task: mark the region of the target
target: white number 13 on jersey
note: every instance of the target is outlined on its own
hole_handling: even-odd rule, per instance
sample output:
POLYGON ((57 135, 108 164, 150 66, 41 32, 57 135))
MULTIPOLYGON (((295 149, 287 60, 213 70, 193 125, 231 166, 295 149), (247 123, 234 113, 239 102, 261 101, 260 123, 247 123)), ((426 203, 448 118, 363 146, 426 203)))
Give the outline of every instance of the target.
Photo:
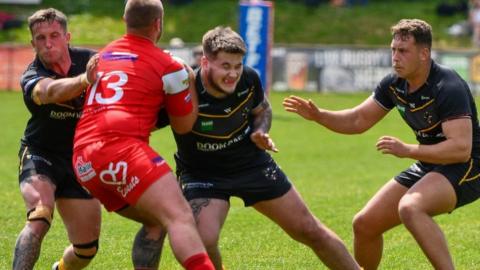
POLYGON ((121 86, 125 85, 128 81, 128 76, 125 72, 121 71, 112 71, 105 74, 102 72, 97 73, 98 77, 95 83, 90 90, 90 94, 88 98, 87 105, 91 105, 94 101, 100 104, 112 104, 118 101, 123 97, 124 91, 121 86), (111 82, 107 83, 106 88, 115 91, 114 95, 110 97, 103 97, 101 93, 96 93, 98 84, 101 81, 105 81, 111 79, 110 78, 118 80, 111 82))

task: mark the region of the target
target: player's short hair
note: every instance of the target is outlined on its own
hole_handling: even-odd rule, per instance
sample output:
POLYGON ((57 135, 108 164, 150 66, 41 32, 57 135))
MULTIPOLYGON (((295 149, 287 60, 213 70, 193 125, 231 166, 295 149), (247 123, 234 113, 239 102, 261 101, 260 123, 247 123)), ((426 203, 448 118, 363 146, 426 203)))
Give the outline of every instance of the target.
POLYGON ((403 39, 407 38, 411 35, 414 39, 416 44, 423 45, 431 49, 432 45, 432 27, 426 22, 422 20, 418 19, 401 19, 398 23, 391 27, 392 38, 398 35, 403 39))
POLYGON ((124 19, 128 28, 132 28, 137 29, 146 27, 150 25, 156 19, 163 20, 163 8, 162 4, 160 0, 128 0, 125 7, 124 14, 124 19))
POLYGON ((234 31, 229 27, 218 26, 210 30, 204 35, 202 40, 203 52, 207 57, 215 58, 219 52, 222 52, 245 55, 246 51, 246 46, 244 41, 239 34, 234 31))
POLYGON ((66 15, 62 12, 56 9, 52 8, 47 8, 49 9, 41 9, 37 11, 28 18, 28 25, 31 33, 33 34, 33 27, 38 23, 47 22, 50 24, 54 22, 58 22, 66 34, 67 30, 67 19, 66 15))

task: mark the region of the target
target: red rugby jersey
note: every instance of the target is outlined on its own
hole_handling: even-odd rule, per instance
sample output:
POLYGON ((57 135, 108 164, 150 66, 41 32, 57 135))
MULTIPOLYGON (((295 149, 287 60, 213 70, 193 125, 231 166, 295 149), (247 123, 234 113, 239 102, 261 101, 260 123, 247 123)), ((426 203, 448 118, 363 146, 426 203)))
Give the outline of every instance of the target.
POLYGON ((78 149, 98 140, 122 137, 135 137, 147 142, 152 129, 155 124, 158 112, 161 108, 165 107, 169 114, 177 116, 185 116, 192 111, 192 103, 188 88, 189 84, 187 71, 182 64, 172 59, 171 55, 165 52, 148 39, 138 36, 128 34, 108 45, 100 52, 100 59, 98 65, 98 78, 94 84, 90 86, 87 92, 82 116, 77 125, 74 140, 74 149, 78 149))

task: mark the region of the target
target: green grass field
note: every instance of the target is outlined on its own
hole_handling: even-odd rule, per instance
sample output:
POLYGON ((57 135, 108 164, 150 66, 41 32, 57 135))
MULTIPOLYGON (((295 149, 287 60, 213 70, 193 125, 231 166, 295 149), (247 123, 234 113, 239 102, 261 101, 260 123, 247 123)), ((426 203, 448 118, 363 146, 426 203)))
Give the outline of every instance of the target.
MULTIPOLYGON (((313 123, 302 120, 295 115, 286 113, 281 106, 282 99, 290 93, 271 93, 271 101, 274 111, 274 119, 271 134, 281 152, 273 155, 293 182, 314 214, 328 226, 338 233, 352 251, 352 239, 351 220, 354 215, 384 182, 413 161, 382 155, 375 150, 376 139, 382 135, 395 135, 408 142, 414 142, 413 133, 407 128, 395 111, 374 128, 362 135, 348 136, 335 134, 313 123)), ((228 269, 325 269, 310 250, 292 240, 275 225, 252 209, 244 207, 240 200, 234 198, 229 216, 222 232, 221 245, 225 264, 228 269)), ((0 213, 0 269, 10 269, 16 236, 25 223, 25 211, 17 182, 17 159, 18 143, 29 115, 23 104, 21 94, 12 92, 0 92, 0 125, 3 130, 0 142, 0 197, 2 209, 0 213)), ((479 269, 480 259, 478 245, 480 241, 480 206, 478 202, 461 208, 450 215, 443 215, 436 219, 446 234, 457 269, 463 270, 479 269)), ((99 252, 89 269, 131 269, 130 256, 131 243, 139 225, 105 212, 103 216, 102 235, 99 252)), ((430 265, 408 232, 401 226, 385 234, 385 248, 381 269, 431 269, 430 265)), ((52 228, 43 243, 41 256, 35 269, 50 269, 51 264, 60 257, 68 241, 60 219, 56 213, 52 228)), ((353 95, 302 93, 302 96, 313 98, 320 106, 333 109, 345 108, 360 103, 368 94, 353 95)), ((165 129, 153 134, 151 141, 155 148, 172 163, 174 144, 169 131, 165 129)), ((160 268, 165 269, 181 269, 174 259, 170 249, 165 247, 160 268)))

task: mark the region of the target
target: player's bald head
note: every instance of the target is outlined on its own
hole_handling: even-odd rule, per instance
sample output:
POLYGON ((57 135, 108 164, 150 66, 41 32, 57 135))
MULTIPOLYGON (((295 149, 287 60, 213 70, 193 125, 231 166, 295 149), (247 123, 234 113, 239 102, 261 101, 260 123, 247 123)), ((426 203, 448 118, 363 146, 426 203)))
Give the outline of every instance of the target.
POLYGON ((153 21, 157 19, 163 20, 163 6, 161 0, 128 0, 125 7, 124 14, 124 19, 128 28, 137 29, 147 27, 152 24, 153 21))

